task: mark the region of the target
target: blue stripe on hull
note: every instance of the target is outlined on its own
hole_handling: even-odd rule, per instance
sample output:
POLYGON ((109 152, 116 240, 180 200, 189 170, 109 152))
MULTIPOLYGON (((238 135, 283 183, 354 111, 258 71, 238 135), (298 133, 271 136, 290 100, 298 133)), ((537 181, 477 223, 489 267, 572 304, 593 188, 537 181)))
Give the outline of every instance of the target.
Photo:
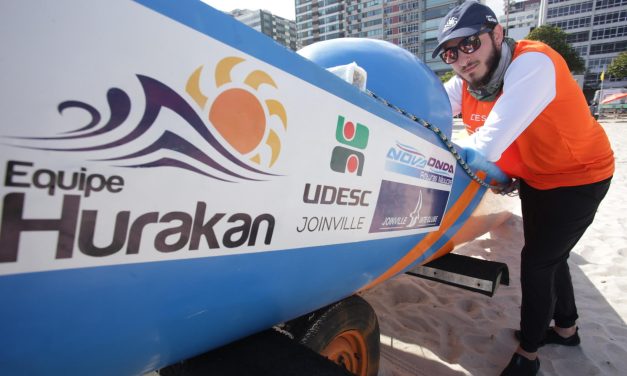
POLYGON ((221 345, 285 320, 301 315, 349 295, 385 271, 411 248, 420 236, 408 236, 398 238, 340 245, 220 257, 34 273, 8 276, 0 278, 0 296, 4 297, 0 317, 4 330, 0 339, 0 367, 5 374, 60 374, 121 375, 148 371, 221 345))

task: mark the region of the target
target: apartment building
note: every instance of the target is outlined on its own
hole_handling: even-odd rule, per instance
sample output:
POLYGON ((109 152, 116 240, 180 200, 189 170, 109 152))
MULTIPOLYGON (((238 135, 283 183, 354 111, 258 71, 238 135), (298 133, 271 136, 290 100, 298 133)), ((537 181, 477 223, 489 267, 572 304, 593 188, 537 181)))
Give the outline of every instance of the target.
MULTIPOLYGON (((433 58, 431 57, 433 50, 438 46, 437 37, 438 29, 440 22, 449 11, 458 5, 464 2, 464 0, 425 0, 425 8, 423 12, 421 38, 423 44, 421 52, 418 56, 438 75, 442 74, 451 70, 450 66, 442 62, 439 57, 433 58)), ((485 4, 485 1, 479 1, 480 3, 485 4)))
POLYGON ((499 23, 505 28, 507 36, 516 40, 524 39, 531 31, 539 25, 539 12, 541 4, 541 0, 528 0, 515 3, 511 3, 509 9, 504 4, 504 14, 499 17, 499 23))
MULTIPOLYGON (((584 89, 597 89, 600 85, 600 75, 621 52, 627 51, 627 0, 545 0, 547 5, 540 12, 540 20, 545 23, 559 27, 568 33, 568 41, 586 62, 586 72, 584 80, 584 89)), ((604 87, 627 87, 627 78, 614 77, 610 78, 606 75, 604 87)))
MULTIPOLYGON (((322 40, 345 37, 363 37, 387 40, 412 52, 438 74, 451 69, 437 58, 431 58, 431 53, 437 45, 437 31, 440 20, 455 6, 464 0, 295 0, 298 37, 303 46, 322 40)), ((627 0, 527 0, 510 3, 509 10, 504 7, 505 13, 498 21, 506 28, 509 36, 518 40, 523 38, 538 25, 547 24, 558 26, 568 34, 568 41, 585 61, 587 69, 583 88, 591 89, 599 86, 601 73, 621 51, 627 51, 627 0)), ((611 78, 603 83, 607 87, 626 87, 627 81, 623 78, 611 78)))
POLYGON ((279 43, 295 51, 300 48, 297 37, 296 26, 295 22, 275 15, 265 10, 236 9, 229 13, 239 21, 269 36, 279 43))
MULTIPOLYGON (((538 25, 546 24, 559 27, 568 34, 567 41, 579 54, 583 58, 586 68, 583 85, 585 90, 597 89, 600 85, 600 74, 607 68, 620 52, 627 51, 627 0, 529 0, 511 4, 508 14, 500 17, 499 21, 504 27, 508 25, 508 35, 518 40, 523 38, 538 25)), ((627 82, 626 78, 610 77, 606 76, 604 87, 627 87, 627 82)))
POLYGON ((297 32, 298 39, 303 47, 318 41, 346 37, 346 28, 344 21, 346 16, 345 9, 346 0, 295 0, 295 9, 297 32))
POLYGON ((303 46, 319 41, 344 37, 358 37, 379 39, 389 41, 406 49, 417 56, 436 72, 443 72, 451 69, 438 59, 431 59, 431 53, 437 45, 437 30, 440 20, 454 7, 464 0, 295 0, 298 37, 303 46))

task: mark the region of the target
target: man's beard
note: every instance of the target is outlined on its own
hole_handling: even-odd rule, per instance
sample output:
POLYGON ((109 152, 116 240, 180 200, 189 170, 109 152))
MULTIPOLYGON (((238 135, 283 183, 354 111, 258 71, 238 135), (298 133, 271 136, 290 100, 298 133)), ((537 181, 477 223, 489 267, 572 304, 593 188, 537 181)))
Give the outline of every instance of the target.
POLYGON ((484 76, 476 79, 469 78, 467 81, 469 85, 472 89, 478 89, 487 85, 489 82, 498 66, 499 61, 500 57, 500 49, 496 49, 496 44, 491 33, 489 33, 492 46, 491 52, 486 61, 486 65, 488 66, 488 69, 484 76))

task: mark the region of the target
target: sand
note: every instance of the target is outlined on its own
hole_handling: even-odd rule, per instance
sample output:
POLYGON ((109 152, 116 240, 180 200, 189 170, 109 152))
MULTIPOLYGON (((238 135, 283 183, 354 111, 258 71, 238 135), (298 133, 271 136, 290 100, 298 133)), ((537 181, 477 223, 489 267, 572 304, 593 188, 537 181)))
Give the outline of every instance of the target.
MULTIPOLYGON (((375 287, 363 295, 377 311, 381 334, 381 360, 379 376, 434 375, 498 375, 508 362, 518 344, 513 335, 513 330, 519 328, 520 290, 520 250, 523 244, 522 223, 518 198, 510 198, 516 200, 512 217, 493 231, 456 249, 456 253, 507 263, 510 271, 511 286, 500 286, 494 296, 490 297, 442 284, 405 275, 398 276, 375 287)), ((577 347, 545 346, 538 351, 541 363, 540 375, 627 375, 627 279, 627 121, 610 120, 602 122, 612 143, 616 158, 616 172, 608 195, 602 203, 594 222, 571 253, 569 261, 580 318, 578 322, 582 344, 577 347)))

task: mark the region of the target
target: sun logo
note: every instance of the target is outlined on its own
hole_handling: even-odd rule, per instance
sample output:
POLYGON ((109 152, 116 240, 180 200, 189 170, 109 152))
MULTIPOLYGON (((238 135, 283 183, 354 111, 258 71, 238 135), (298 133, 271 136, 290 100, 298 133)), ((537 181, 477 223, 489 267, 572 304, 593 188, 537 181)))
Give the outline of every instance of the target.
POLYGON ((186 91, 203 110, 208 112, 208 119, 225 141, 245 158, 256 164, 266 167, 272 167, 281 153, 281 137, 287 129, 287 115, 282 103, 275 99, 259 100, 260 86, 265 85, 278 89, 276 84, 270 75, 260 70, 254 70, 247 74, 243 81, 244 87, 234 82, 232 73, 234 68, 246 60, 239 57, 226 57, 218 62, 214 71, 215 85, 219 91, 212 103, 208 104, 209 98, 200 90, 200 77, 204 66, 198 67, 189 77, 186 87, 186 91), (273 121, 273 115, 277 117, 279 121, 273 121))

